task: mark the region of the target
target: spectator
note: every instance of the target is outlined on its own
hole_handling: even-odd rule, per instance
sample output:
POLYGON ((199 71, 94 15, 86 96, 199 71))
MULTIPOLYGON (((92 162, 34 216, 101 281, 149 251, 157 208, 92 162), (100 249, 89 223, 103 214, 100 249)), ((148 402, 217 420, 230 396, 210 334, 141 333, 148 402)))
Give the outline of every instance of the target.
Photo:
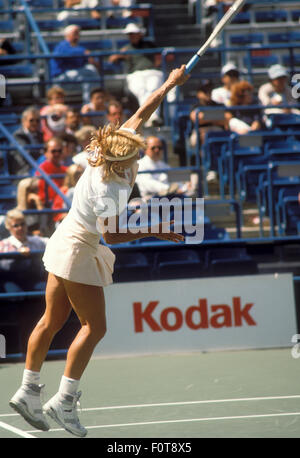
POLYGON ((73 108, 69 108, 66 113, 65 129, 66 133, 73 135, 75 135, 78 130, 82 127, 81 117, 80 113, 77 109, 73 108))
POLYGON ((73 164, 73 156, 77 154, 78 144, 77 138, 73 135, 67 133, 63 133, 59 138, 63 141, 63 150, 62 161, 62 165, 69 166, 73 164))
MULTIPOLYGON (((132 0, 104 0, 103 2, 103 6, 109 7, 110 6, 115 9, 109 10, 106 13, 108 17, 108 19, 107 24, 109 28, 111 23, 110 18, 118 18, 123 17, 128 18, 133 15, 131 10, 123 9, 120 10, 114 8, 120 7, 127 8, 131 6, 133 2, 132 0)), ((112 25, 114 24, 112 21, 112 25)))
POLYGON ((107 108, 106 117, 105 123, 109 123, 115 125, 121 125, 125 122, 126 118, 124 113, 122 104, 120 102, 116 101, 112 101, 108 104, 107 108))
POLYGON ((231 90, 233 85, 238 82, 240 78, 240 74, 238 69, 233 62, 229 62, 221 69, 221 80, 224 86, 217 88, 212 91, 211 97, 213 101, 220 104, 227 105, 229 102, 231 95, 231 90))
MULTIPOLYGON (((47 142, 45 154, 46 160, 39 166, 45 173, 49 175, 56 174, 65 174, 67 167, 62 165, 63 143, 61 139, 54 137, 47 142)), ((56 195, 56 193, 52 187, 48 186, 43 178, 39 180, 38 191, 39 197, 44 206, 52 205, 54 199, 56 195)), ((58 187, 62 186, 64 178, 55 178, 55 177, 51 179, 58 187)), ((35 173, 39 176, 39 171, 35 173)))
POLYGON ((27 234, 27 228, 25 218, 22 212, 16 208, 7 212, 5 221, 5 225, 10 234, 10 236, 0 241, 0 253, 17 252, 22 253, 22 257, 18 257, 9 259, 0 259, 1 278, 6 292, 10 292, 15 291, 44 289, 45 285, 45 279, 44 270, 41 265, 40 259, 30 256, 32 250, 44 251, 48 239, 37 236, 31 236, 27 234))
MULTIPOLYGON (((40 128, 40 115, 38 110, 33 107, 28 107, 22 114, 21 123, 21 127, 15 131, 13 135, 14 137, 20 145, 25 146, 31 145, 34 146, 41 146, 43 143, 43 135, 40 128)), ((14 175, 16 174, 20 175, 24 174, 25 175, 31 173, 32 167, 18 151, 13 151, 8 154, 8 161, 9 173, 14 175)), ((25 149, 35 161, 41 156, 42 152, 40 148, 25 149)))
MULTIPOLYGON (((74 11, 62 11, 57 14, 57 19, 62 21, 76 17, 80 17, 80 9, 87 8, 91 8, 93 9, 100 6, 100 0, 64 0, 64 5, 66 9, 74 8, 74 11)), ((86 11, 84 12, 84 16, 90 16, 95 19, 100 19, 100 12, 98 11, 92 10, 90 13, 86 11)), ((82 12, 81 15, 82 18, 82 12)))
MULTIPOLYGON (((20 180, 17 189, 17 209, 21 211, 28 210, 43 210, 44 206, 39 197, 38 192, 38 183, 39 181, 37 177, 31 177, 20 180)), ((48 215, 44 213, 40 214, 26 214, 25 218, 28 231, 31 235, 47 236, 51 235, 49 231, 48 220, 48 215)))
MULTIPOLYGON (((84 171, 84 168, 79 165, 73 164, 67 168, 63 186, 59 189, 66 195, 66 197, 72 202, 74 190, 76 184, 84 171)), ((66 207, 66 205, 62 198, 57 194, 53 203, 52 210, 58 210, 66 207)), ((54 214, 53 219, 55 221, 56 225, 60 223, 64 218, 67 214, 66 212, 54 214)))
POLYGON ((58 114, 56 112, 63 109, 65 113, 68 107, 65 103, 65 96, 66 96, 65 92, 61 87, 57 86, 53 86, 48 90, 47 95, 48 104, 41 108, 40 113, 42 117, 41 124, 43 135, 44 142, 46 142, 52 137, 57 135, 57 132, 52 130, 48 124, 46 116, 54 114, 58 114))
POLYGON ((90 52, 79 44, 80 36, 80 28, 75 25, 70 25, 64 29, 64 35, 65 39, 57 44, 54 50, 53 57, 50 61, 50 74, 52 79, 58 83, 67 83, 66 86, 71 90, 79 91, 80 87, 76 82, 81 82, 82 90, 82 96, 85 103, 89 103, 89 95, 93 87, 96 83, 88 80, 99 80, 99 62, 93 58, 88 56, 90 52), (65 54, 71 56, 70 58, 64 58, 56 57, 54 56, 60 54, 65 54))
POLYGON ((149 170, 157 170, 157 173, 145 174, 147 173, 139 174, 137 176, 136 181, 142 198, 147 200, 154 195, 166 195, 175 193, 180 194, 186 193, 190 195, 194 194, 195 190, 195 186, 190 183, 180 184, 182 183, 174 183, 170 184, 168 180, 168 175, 164 172, 159 171, 163 169, 170 169, 171 167, 162 160, 163 154, 163 143, 158 137, 150 136, 147 139, 146 147, 143 158, 139 160, 139 172, 149 170))
POLYGON ((82 106, 81 113, 83 115, 96 113, 92 116, 82 116, 83 124, 86 125, 92 125, 97 128, 104 126, 105 122, 105 114, 95 114, 98 112, 106 112, 106 98, 107 98, 105 89, 99 88, 95 88, 90 95, 90 102, 82 106))
POLYGON ((84 126, 76 133, 76 137, 81 148, 81 152, 80 152, 74 156, 73 157, 73 163, 79 165, 84 169, 85 169, 88 163, 87 159, 87 155, 85 149, 91 140, 92 136, 97 132, 97 129, 93 126, 84 126))
MULTIPOLYGON (((221 131, 228 128, 228 123, 225 115, 223 110, 217 110, 212 112, 208 111, 198 111, 198 119, 200 134, 200 138, 201 144, 204 142, 205 136, 207 132, 214 131, 221 131)), ((196 120, 196 110, 202 107, 221 107, 225 105, 213 101, 211 96, 213 88, 212 81, 208 80, 202 80, 200 84, 197 89, 197 95, 198 103, 193 108, 190 114, 191 121, 195 124, 196 120)), ((196 133, 195 128, 191 135, 190 140, 191 146, 196 146, 196 133)))
POLYGON ((289 113, 293 112, 299 115, 299 110, 295 110, 287 108, 279 108, 283 104, 295 104, 295 101, 292 96, 292 91, 288 84, 288 73, 285 67, 278 65, 274 65, 268 70, 269 81, 263 85, 259 88, 258 97, 261 104, 265 106, 270 105, 275 105, 279 107, 275 108, 266 109, 265 112, 266 115, 277 113, 289 113))
MULTIPOLYGON (((260 130, 263 124, 261 116, 261 111, 258 109, 241 110, 237 109, 230 112, 229 129, 234 132, 241 135, 245 134, 251 131, 260 130)), ((249 82, 245 81, 241 81, 232 86, 232 94, 230 100, 229 106, 246 106, 257 105, 258 101, 254 97, 254 88, 249 82)))
MULTIPOLYGON (((156 53, 150 54, 115 54, 109 57, 109 62, 114 63, 124 59, 127 65, 126 71, 127 75, 126 79, 129 91, 136 97, 140 106, 141 106, 152 92, 162 85, 163 77, 163 73, 160 69, 161 63, 161 55, 156 53)), ((143 39, 143 31, 140 27, 133 23, 129 23, 123 32, 129 36, 130 43, 122 48, 121 51, 132 51, 155 48, 155 44, 143 39)), ((161 125, 162 121, 159 115, 160 109, 158 108, 153 114, 145 125, 145 127, 149 127, 152 125, 161 125)), ((170 91, 168 99, 170 101, 174 96, 174 91, 170 91)))

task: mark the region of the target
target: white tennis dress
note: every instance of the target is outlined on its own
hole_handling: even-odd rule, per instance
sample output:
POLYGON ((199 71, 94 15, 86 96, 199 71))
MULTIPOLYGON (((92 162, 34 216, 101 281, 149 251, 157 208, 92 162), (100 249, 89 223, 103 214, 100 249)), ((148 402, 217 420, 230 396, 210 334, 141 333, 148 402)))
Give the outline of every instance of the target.
POLYGON ((137 171, 137 165, 126 171, 126 178, 121 178, 116 176, 116 180, 106 183, 102 182, 102 167, 92 167, 88 165, 75 187, 71 209, 49 240, 47 244, 43 259, 46 270, 62 278, 89 285, 106 286, 111 283, 115 256, 111 250, 106 246, 99 244, 101 232, 101 221, 108 217, 121 214, 126 207, 130 195, 137 171))

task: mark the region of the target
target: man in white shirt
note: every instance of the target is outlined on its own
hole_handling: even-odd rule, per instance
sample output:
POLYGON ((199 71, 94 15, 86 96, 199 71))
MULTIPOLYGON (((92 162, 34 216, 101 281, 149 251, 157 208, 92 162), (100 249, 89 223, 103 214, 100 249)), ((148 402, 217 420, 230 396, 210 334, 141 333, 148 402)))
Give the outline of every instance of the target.
POLYGON ((211 97, 214 102, 225 105, 228 105, 231 95, 231 89, 233 85, 239 81, 240 75, 239 70, 233 62, 229 62, 222 67, 221 74, 221 79, 223 84, 224 85, 220 87, 213 90, 211 94, 211 97))
POLYGON ((278 113, 281 114, 287 113, 291 113, 300 114, 299 110, 295 109, 284 108, 280 108, 280 105, 284 104, 288 104, 292 105, 296 103, 292 95, 292 90, 288 83, 288 72, 286 68, 278 64, 271 66, 268 72, 269 82, 265 83, 259 88, 258 97, 261 104, 265 106, 270 105, 275 105, 279 108, 270 108, 265 110, 266 115, 278 113))
POLYGON ((193 192, 193 186, 189 183, 174 183, 170 184, 168 178, 168 174, 164 172, 159 171, 163 169, 169 169, 171 168, 167 163, 162 160, 163 154, 163 143, 158 137, 152 136, 147 137, 147 146, 144 157, 139 160, 139 171, 157 170, 157 173, 138 173, 136 181, 142 198, 149 198, 155 195, 164 195, 176 193, 176 194, 191 193, 193 192))

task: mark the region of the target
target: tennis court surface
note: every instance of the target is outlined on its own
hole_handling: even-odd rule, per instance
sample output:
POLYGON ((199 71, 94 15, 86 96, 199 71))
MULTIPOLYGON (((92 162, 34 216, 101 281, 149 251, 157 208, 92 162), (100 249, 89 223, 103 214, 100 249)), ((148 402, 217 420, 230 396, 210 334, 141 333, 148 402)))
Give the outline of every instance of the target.
MULTIPOLYGON (((293 357, 290 349, 263 350, 227 351, 185 354, 158 355, 114 358, 93 358, 82 379, 80 387, 82 391, 80 419, 83 425, 88 428, 88 438, 288 438, 300 437, 300 360, 293 357)), ((1 391, 0 398, 0 438, 76 438, 61 429, 51 420, 51 429, 47 432, 36 431, 8 406, 8 401, 19 386, 24 365, 20 363, 11 364, 1 363, 0 368, 1 391)), ((45 391, 45 402, 56 392, 64 366, 64 361, 47 361, 43 367, 41 381, 46 384, 45 391)))

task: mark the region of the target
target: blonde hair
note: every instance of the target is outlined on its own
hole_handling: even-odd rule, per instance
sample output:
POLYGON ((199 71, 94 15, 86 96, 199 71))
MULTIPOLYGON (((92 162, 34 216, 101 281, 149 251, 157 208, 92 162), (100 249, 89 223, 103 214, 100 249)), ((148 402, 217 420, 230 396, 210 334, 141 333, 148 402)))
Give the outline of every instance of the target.
POLYGON ((29 177, 31 178, 27 178, 20 180, 20 181, 17 188, 17 209, 21 210, 25 210, 28 208, 27 197, 28 193, 31 192, 37 187, 39 179, 35 177, 29 177))
MULTIPOLYGON (((88 161, 91 166, 94 167, 103 166, 103 181, 106 182, 112 179, 114 174, 118 171, 122 170, 122 165, 121 161, 125 161, 138 154, 139 150, 146 148, 145 141, 140 135, 129 132, 111 124, 98 129, 98 132, 93 136, 92 140, 86 149, 89 154, 88 161)), ((123 169, 126 168, 125 163, 123 169)))
POLYGON ((16 208, 10 210, 6 213, 5 222, 5 226, 9 231, 11 219, 12 220, 21 220, 25 221, 25 217, 22 211, 16 208))

